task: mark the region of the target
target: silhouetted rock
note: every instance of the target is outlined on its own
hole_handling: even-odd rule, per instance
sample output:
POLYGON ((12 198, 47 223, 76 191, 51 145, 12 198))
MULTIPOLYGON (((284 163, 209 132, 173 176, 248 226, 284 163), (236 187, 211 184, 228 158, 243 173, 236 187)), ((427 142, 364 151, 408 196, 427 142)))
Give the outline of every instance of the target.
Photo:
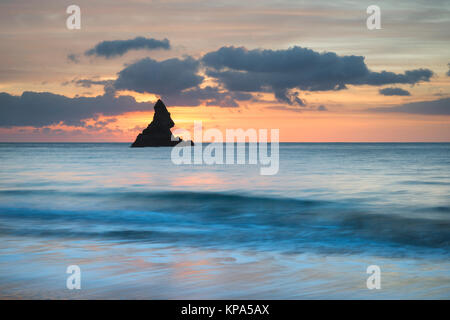
POLYGON ((183 141, 181 138, 173 136, 171 130, 170 130, 175 124, 171 118, 169 113, 166 107, 162 101, 158 100, 154 107, 155 112, 153 117, 153 121, 149 124, 147 128, 143 130, 141 134, 138 135, 135 141, 130 147, 151 147, 170 146, 174 146, 182 142, 188 145, 193 145, 193 141, 183 141))

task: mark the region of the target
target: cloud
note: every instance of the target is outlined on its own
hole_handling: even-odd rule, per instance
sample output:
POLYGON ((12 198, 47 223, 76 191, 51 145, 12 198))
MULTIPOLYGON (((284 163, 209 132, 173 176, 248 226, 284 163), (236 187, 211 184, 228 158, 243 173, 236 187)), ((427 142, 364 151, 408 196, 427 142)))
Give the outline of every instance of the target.
MULTIPOLYGON (((132 96, 123 96, 115 97, 112 89, 108 90, 111 86, 110 81, 82 79, 73 81, 84 87, 89 87, 94 84, 100 84, 105 85, 105 94, 97 97, 78 97, 72 98, 47 92, 25 92, 20 96, 16 96, 6 93, 0 93, 0 127, 10 127, 29 126, 39 128, 60 124, 82 127, 89 129, 96 129, 116 120, 106 120, 108 122, 96 121, 94 125, 87 125, 85 121, 89 119, 97 119, 99 115, 114 116, 133 111, 153 111, 153 103, 138 103, 132 96)), ((197 106, 204 102, 208 105, 227 107, 238 107, 237 100, 248 100, 252 98, 252 94, 244 93, 222 92, 216 87, 207 86, 203 88, 197 87, 182 91, 172 90, 168 91, 166 103, 170 105, 186 106, 197 106)))
POLYGON ((449 76, 450 76, 450 63, 448 63, 449 70, 447 71, 446 75, 449 76))
MULTIPOLYGON (((80 86, 86 88, 91 88, 92 85, 98 85, 109 86, 113 85, 114 81, 115 80, 101 80, 83 79, 75 79, 75 80, 70 81, 78 86, 80 86)), ((67 84, 68 84, 68 82, 64 82, 67 84)))
POLYGON ((306 106, 305 101, 298 97, 299 93, 297 92, 290 92, 289 90, 283 89, 285 90, 277 90, 274 92, 275 96, 278 100, 279 101, 286 102, 287 104, 291 105, 306 106))
POLYGON ((79 60, 79 56, 80 55, 76 54, 71 53, 73 54, 68 54, 67 57, 67 59, 70 61, 68 62, 77 63, 81 62, 79 60))
POLYGON ((277 106, 273 106, 265 107, 268 109, 285 111, 296 112, 298 113, 306 111, 311 111, 313 112, 318 111, 323 112, 328 110, 324 105, 320 105, 316 107, 314 106, 305 107, 296 105, 275 105, 277 106))
POLYGON ((61 95, 45 92, 23 92, 22 96, 16 96, 5 93, 0 93, 0 127, 29 126, 38 127, 42 127, 61 123, 70 126, 85 126, 84 120, 95 118, 99 115, 112 116, 134 111, 148 111, 153 110, 153 104, 149 103, 138 103, 133 97, 127 96, 114 97, 114 95, 108 94, 95 97, 79 97, 71 98, 61 95))
POLYGON ((264 50, 260 49, 248 50, 243 47, 223 47, 216 51, 210 52, 203 56, 202 61, 206 68, 206 74, 214 78, 229 91, 258 91, 273 92, 278 101, 285 102, 289 104, 302 106, 304 102, 295 94, 295 90, 316 91, 343 90, 348 85, 372 85, 377 86, 396 83, 407 84, 413 84, 423 81, 429 81, 434 72, 427 69, 408 70, 400 74, 386 71, 376 72, 369 70, 364 61, 364 57, 351 55, 347 56, 339 56, 335 53, 329 52, 320 53, 309 49, 296 46, 285 50, 264 50))
POLYGON ((351 84, 360 85, 364 84, 378 86, 388 84, 415 84, 424 81, 424 82, 429 81, 433 74, 433 73, 430 69, 419 69, 405 71, 403 74, 398 74, 391 72, 386 71, 378 72, 371 72, 364 78, 359 81, 357 80, 351 84))
POLYGON ((150 93, 158 95, 172 105, 194 106, 201 104, 234 107, 238 106, 238 101, 247 99, 250 92, 272 92, 277 101, 290 105, 306 107, 306 102, 300 96, 299 91, 325 91, 346 89, 348 85, 370 85, 377 86, 396 83, 411 84, 429 80, 433 74, 431 70, 425 69, 408 70, 403 73, 395 73, 387 71, 375 72, 368 69, 362 56, 340 56, 332 52, 319 53, 310 49, 298 47, 282 50, 248 50, 243 47, 222 47, 216 51, 208 52, 200 60, 189 56, 158 61, 150 58, 145 58, 126 66, 118 75, 112 86, 117 90, 129 90, 141 93, 150 93), (218 83, 218 87, 204 86, 205 75, 213 78, 218 83), (248 94, 245 99, 240 98, 244 94, 248 94))
POLYGON ((198 106, 204 102, 208 105, 212 105, 224 107, 238 107, 237 100, 248 100, 252 98, 252 94, 239 92, 228 92, 212 86, 200 87, 205 77, 199 75, 200 62, 192 57, 186 57, 182 59, 175 58, 162 61, 157 61, 150 58, 145 58, 129 65, 119 72, 117 80, 113 83, 115 90, 130 90, 142 93, 150 93, 158 95, 169 105, 184 106, 198 106))
MULTIPOLYGON (((209 52, 199 59, 188 56, 160 61, 149 58, 145 58, 128 65, 118 72, 116 80, 79 79, 71 81, 77 85, 88 88, 94 85, 103 85, 105 90, 104 97, 111 97, 118 90, 127 90, 143 93, 150 93, 161 97, 168 105, 185 106, 196 106, 201 105, 227 107, 239 107, 238 102, 253 99, 253 93, 272 92, 277 100, 289 106, 294 106, 312 110, 300 96, 300 91, 325 91, 346 89, 347 85, 368 85, 377 86, 394 83, 411 84, 429 80, 433 74, 431 70, 425 69, 408 70, 403 73, 396 73, 387 71, 373 72, 366 65, 362 56, 340 56, 332 52, 320 53, 307 48, 295 47, 284 50, 248 50, 243 47, 223 47, 216 51, 209 52), (205 74, 215 79, 217 85, 205 85, 205 74)), ((383 88, 380 93, 386 95, 409 95, 408 91, 398 88, 383 88)), ((129 50, 130 46, 120 45, 121 50, 129 50)), ((313 110, 326 111, 324 105, 313 110)), ((96 48, 102 48, 102 43, 118 43, 116 42, 101 42, 96 48)), ((98 113, 103 112, 100 102, 98 113)), ((75 117, 75 122, 85 118, 75 117)), ((129 43, 128 39, 119 43, 129 43)), ((90 116, 96 112, 92 111, 90 116)), ((72 120, 61 120, 66 122, 72 120)))
POLYGON ((385 88, 379 90, 379 93, 386 96, 410 96, 410 92, 406 90, 399 88, 385 88))
POLYGON ((372 108, 365 110, 370 112, 385 113, 404 113, 411 114, 434 115, 450 115, 450 98, 441 99, 432 101, 424 101, 405 104, 397 106, 390 107, 386 107, 372 108))
POLYGON ((144 58, 126 67, 118 73, 118 77, 114 84, 116 89, 132 90, 141 93, 151 93, 167 95, 176 94, 186 89, 196 87, 201 83, 205 77, 198 75, 199 66, 199 62, 191 57, 187 57, 183 59, 174 58, 159 62, 150 58, 144 58))
POLYGON ((161 49, 168 50, 171 48, 170 43, 168 39, 159 40, 151 38, 139 37, 135 37, 137 38, 126 40, 103 41, 99 43, 93 48, 85 52, 85 56, 101 56, 107 58, 112 58, 117 56, 121 56, 131 50, 137 50, 141 49, 152 50, 161 49))
POLYGON ((232 107, 239 107, 237 101, 241 101, 250 100, 252 97, 252 95, 247 93, 220 91, 217 87, 208 86, 203 88, 198 87, 188 90, 183 91, 175 94, 167 95, 164 99, 169 105, 184 106, 197 106, 205 102, 207 106, 232 107))

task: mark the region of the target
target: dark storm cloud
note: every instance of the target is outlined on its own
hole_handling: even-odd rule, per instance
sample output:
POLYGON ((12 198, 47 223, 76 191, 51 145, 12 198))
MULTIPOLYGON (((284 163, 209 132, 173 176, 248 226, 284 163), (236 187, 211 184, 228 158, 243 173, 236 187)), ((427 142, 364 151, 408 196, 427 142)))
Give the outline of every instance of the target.
POLYGON ((223 47, 218 50, 205 54, 199 61, 189 56, 182 59, 176 58, 160 61, 146 58, 127 66, 121 71, 113 85, 116 90, 130 90, 142 93, 151 93, 159 95, 170 104, 191 106, 200 104, 205 100, 207 105, 213 105, 235 107, 240 99, 239 96, 246 92, 271 92, 279 102, 303 107, 307 104, 300 96, 298 91, 318 91, 343 90, 348 85, 372 85, 377 86, 396 83, 413 84, 423 81, 428 81, 434 73, 427 69, 408 70, 403 73, 395 73, 387 71, 375 72, 368 69, 362 56, 340 56, 332 52, 319 53, 306 48, 296 47, 285 50, 248 50, 243 47, 223 47), (215 79, 220 84, 218 88, 211 87, 201 88, 204 78, 201 72, 215 79))
POLYGON ((410 92, 406 90, 399 88, 385 88, 379 90, 379 93, 386 96, 410 96, 410 92))
POLYGON ((90 56, 94 55, 109 58, 111 58, 124 55, 127 51, 134 50, 142 49, 151 50, 161 49, 170 50, 170 43, 168 39, 159 40, 151 38, 135 37, 137 38, 126 40, 103 41, 99 43, 93 48, 85 52, 85 55, 90 56))
POLYGON ((405 104, 398 106, 383 108, 376 108, 366 109, 370 112, 385 113, 406 113, 411 114, 434 115, 450 115, 450 98, 441 99, 432 101, 424 101, 405 104))
POLYGON ((125 67, 123 70, 118 73, 118 77, 114 84, 115 88, 119 90, 123 89, 127 90, 131 90, 142 93, 151 93, 167 95, 176 94, 186 89, 197 87, 202 82, 204 78, 197 74, 200 62, 190 57, 183 59, 174 58, 162 61, 157 61, 150 58, 145 58, 125 67))
POLYGON ((118 73, 118 77, 113 85, 116 90, 130 90, 142 93, 151 93, 159 95, 168 105, 185 106, 197 106, 204 102, 208 105, 212 105, 224 107, 238 107, 237 100, 248 100, 252 98, 251 94, 238 90, 233 92, 221 90, 217 87, 205 86, 207 87, 200 87, 204 79, 204 76, 199 75, 200 61, 190 57, 186 57, 182 59, 175 58, 161 61, 157 61, 149 58, 145 58, 125 67, 123 70, 118 73))
POLYGON ((320 53, 307 48, 295 47, 285 50, 263 50, 259 49, 251 50, 241 47, 223 47, 216 51, 208 53, 201 59, 207 69, 206 74, 217 79, 224 87, 231 91, 260 91, 273 92, 278 100, 290 104, 302 105, 303 101, 291 90, 319 91, 338 90, 346 89, 346 85, 382 85, 398 83, 405 84, 413 84, 423 81, 428 81, 433 74, 431 70, 425 69, 408 70, 401 74, 386 71, 378 72, 370 71, 366 65, 362 56, 339 56, 335 53, 331 52, 320 53))
POLYGON ((65 96, 44 92, 40 93, 34 92, 25 92, 20 96, 16 96, 5 93, 0 93, 0 127, 26 126, 41 127, 61 123, 74 126, 84 126, 83 120, 94 118, 101 114, 107 116, 117 115, 133 111, 147 111, 153 109, 153 104, 149 103, 137 103, 133 97, 127 96, 114 97, 113 95, 106 94, 102 96, 92 97, 80 97, 70 98, 65 96))

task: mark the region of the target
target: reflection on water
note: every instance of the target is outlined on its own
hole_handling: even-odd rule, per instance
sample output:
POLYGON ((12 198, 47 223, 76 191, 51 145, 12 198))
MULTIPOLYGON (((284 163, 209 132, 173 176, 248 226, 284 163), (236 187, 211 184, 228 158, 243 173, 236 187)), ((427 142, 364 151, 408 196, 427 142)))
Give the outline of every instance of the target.
POLYGON ((0 252, 4 262, 0 266, 2 284, 0 292, 3 298, 60 299, 187 299, 277 299, 281 298, 298 299, 342 298, 347 299, 379 299, 383 298, 402 299, 424 299, 434 297, 448 298, 449 287, 448 278, 449 263, 439 264, 432 261, 410 259, 374 257, 362 257, 354 255, 286 254, 269 252, 222 250, 204 250, 197 248, 185 248, 157 246, 123 242, 117 243, 108 242, 37 240, 34 245, 19 238, 0 243, 0 252), (65 271, 69 263, 79 265, 82 273, 82 290, 67 290, 65 286, 66 276, 65 271), (382 290, 370 290, 366 288, 366 267, 375 262, 382 268, 382 290), (7 265, 14 265, 14 271, 7 265), (15 250, 11 250, 8 246, 14 246, 15 250))
POLYGON ((450 144, 281 144, 279 175, 261 176, 256 166, 176 166, 170 163, 170 148, 129 149, 127 144, 0 144, 0 298, 156 298, 160 299, 253 298, 345 298, 450 298, 450 202, 450 144), (80 265, 82 272, 82 290, 66 290, 66 267, 72 264, 80 265), (382 290, 366 289, 366 267, 373 264, 380 265, 382 272, 382 290))
POLYGON ((171 184, 174 187, 200 187, 202 188, 210 186, 213 187, 219 185, 224 186, 227 182, 222 179, 216 174, 212 172, 207 173, 201 173, 193 175, 188 175, 181 177, 175 177, 171 184))

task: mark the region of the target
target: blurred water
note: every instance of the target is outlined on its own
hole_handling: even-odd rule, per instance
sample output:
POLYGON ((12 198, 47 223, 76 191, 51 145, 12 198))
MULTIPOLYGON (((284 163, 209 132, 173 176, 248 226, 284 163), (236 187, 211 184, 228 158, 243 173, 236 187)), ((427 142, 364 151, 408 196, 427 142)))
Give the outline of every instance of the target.
POLYGON ((389 144, 280 144, 280 170, 276 176, 261 176, 258 165, 174 165, 170 160, 170 148, 131 149, 128 144, 47 144, 1 143, 0 151, 0 297, 28 298, 450 298, 450 143, 389 144), (75 292, 65 289, 65 267, 77 263, 83 271, 83 289, 75 292), (380 265, 383 275, 382 290, 366 289, 366 267, 372 264, 380 265))

